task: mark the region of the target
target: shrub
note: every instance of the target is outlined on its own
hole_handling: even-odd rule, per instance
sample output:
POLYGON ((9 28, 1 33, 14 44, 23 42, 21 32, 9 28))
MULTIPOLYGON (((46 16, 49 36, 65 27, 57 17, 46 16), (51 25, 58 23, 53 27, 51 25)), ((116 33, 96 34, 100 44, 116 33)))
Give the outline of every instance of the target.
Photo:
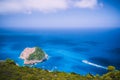
POLYGON ((108 66, 107 70, 108 68, 108 71, 114 71, 115 69, 115 67, 113 66, 108 66))

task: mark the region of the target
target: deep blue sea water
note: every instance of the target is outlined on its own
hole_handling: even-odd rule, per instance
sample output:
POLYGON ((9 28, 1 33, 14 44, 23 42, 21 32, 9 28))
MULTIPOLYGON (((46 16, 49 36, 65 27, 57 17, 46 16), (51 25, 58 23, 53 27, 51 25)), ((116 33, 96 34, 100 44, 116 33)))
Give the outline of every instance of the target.
POLYGON ((7 58, 11 58, 12 59, 21 66, 23 66, 23 60, 19 59, 20 54, 23 50, 24 48, 28 47, 32 47, 37 46, 42 48, 49 56, 48 60, 33 66, 45 69, 52 71, 57 70, 67 72, 74 72, 79 74, 84 75, 88 73, 97 74, 103 74, 107 72, 106 68, 108 65, 112 65, 116 67, 118 69, 120 69, 120 29, 110 29, 112 30, 96 31, 97 32, 91 31, 81 31, 65 32, 65 33, 60 31, 54 32, 48 32, 36 34, 21 34, 15 33, 11 34, 9 33, 5 34, 1 33, 0 36, 0 60, 3 60, 7 58))

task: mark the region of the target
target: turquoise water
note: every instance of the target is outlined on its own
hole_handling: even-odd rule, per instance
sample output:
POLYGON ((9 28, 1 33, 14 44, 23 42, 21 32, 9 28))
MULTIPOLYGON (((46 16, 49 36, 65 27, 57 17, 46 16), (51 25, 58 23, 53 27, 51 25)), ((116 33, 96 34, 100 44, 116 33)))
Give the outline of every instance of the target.
POLYGON ((118 69, 120 69, 120 29, 111 29, 113 30, 96 31, 98 32, 88 31, 79 31, 79 30, 71 32, 72 31, 64 32, 59 31, 55 32, 48 32, 32 34, 25 34, 27 33, 22 34, 14 33, 10 34, 10 33, 5 34, 1 33, 0 36, 0 60, 3 60, 7 58, 11 58, 12 59, 21 66, 25 66, 23 64, 23 60, 19 59, 20 54, 23 50, 24 48, 28 47, 32 47, 37 46, 42 48, 49 56, 48 60, 33 66, 45 69, 52 71, 59 70, 59 71, 70 72, 74 72, 83 75, 88 73, 97 74, 103 74, 107 72, 106 68, 108 65, 112 65, 116 67, 118 69))

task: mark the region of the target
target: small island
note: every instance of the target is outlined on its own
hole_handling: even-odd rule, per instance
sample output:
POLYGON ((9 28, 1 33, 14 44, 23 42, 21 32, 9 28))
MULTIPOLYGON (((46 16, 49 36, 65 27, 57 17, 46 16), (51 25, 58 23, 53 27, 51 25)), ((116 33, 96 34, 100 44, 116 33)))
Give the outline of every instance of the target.
POLYGON ((48 58, 48 56, 41 48, 37 47, 32 47, 34 48, 25 48, 20 55, 20 58, 24 60, 24 64, 33 64, 37 63, 42 62, 48 58))

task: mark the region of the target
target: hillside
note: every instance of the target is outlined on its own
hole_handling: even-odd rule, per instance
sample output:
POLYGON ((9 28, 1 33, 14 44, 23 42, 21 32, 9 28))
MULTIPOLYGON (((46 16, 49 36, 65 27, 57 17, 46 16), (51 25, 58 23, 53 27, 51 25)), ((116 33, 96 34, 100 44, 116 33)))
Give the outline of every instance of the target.
POLYGON ((0 80, 120 80, 120 71, 116 70, 115 71, 111 71, 107 73, 102 76, 97 75, 95 76, 91 74, 88 74, 84 76, 79 75, 75 73, 68 73, 56 71, 52 72, 50 72, 47 70, 45 70, 37 68, 31 68, 26 66, 22 67, 16 65, 13 60, 8 59, 5 61, 1 61, 0 64, 0 80))

